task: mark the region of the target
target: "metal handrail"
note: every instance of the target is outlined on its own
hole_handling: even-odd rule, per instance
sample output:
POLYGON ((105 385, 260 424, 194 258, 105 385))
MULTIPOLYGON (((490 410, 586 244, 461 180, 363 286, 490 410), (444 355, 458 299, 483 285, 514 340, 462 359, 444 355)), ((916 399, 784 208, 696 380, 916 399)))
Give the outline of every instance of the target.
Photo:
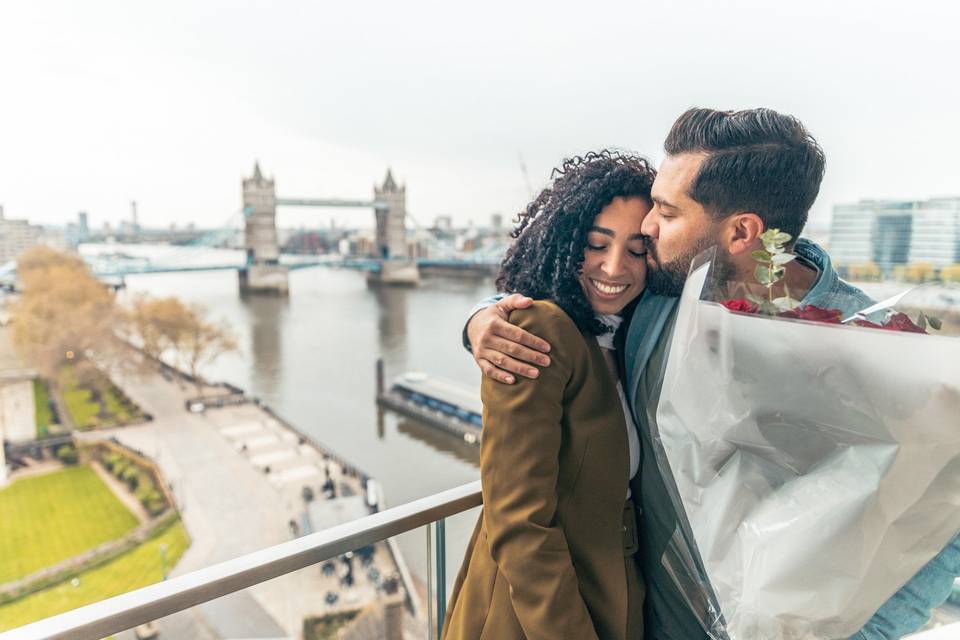
MULTIPOLYGON (((139 589, 1 633, 0 640, 83 640, 106 637, 272 579, 316 564, 345 553, 444 519, 483 504, 479 480, 356 520, 139 589)), ((942 628, 910 635, 911 640, 925 638, 953 638, 960 628, 960 622, 942 628)), ((443 533, 437 531, 438 555, 443 547, 443 533)), ((443 573, 438 558, 438 576, 443 573)))
POLYGON ((214 565, 146 587, 29 624, 0 634, 0 640, 86 639, 105 637, 324 561, 342 554, 406 532, 481 505, 482 501, 480 482, 476 481, 353 521, 214 565))

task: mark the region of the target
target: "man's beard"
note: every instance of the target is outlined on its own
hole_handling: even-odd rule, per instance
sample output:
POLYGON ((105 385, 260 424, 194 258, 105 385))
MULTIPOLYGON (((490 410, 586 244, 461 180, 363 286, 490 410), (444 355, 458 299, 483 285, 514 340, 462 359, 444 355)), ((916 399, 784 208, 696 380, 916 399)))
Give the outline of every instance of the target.
MULTIPOLYGON (((674 259, 666 262, 658 261, 655 241, 648 246, 648 250, 652 255, 657 266, 652 268, 648 266, 646 278, 646 288, 653 294, 672 297, 678 297, 682 294, 691 264, 697 256, 715 244, 714 238, 707 237, 700 240, 693 248, 674 259)), ((722 286, 735 279, 736 269, 730 260, 728 255, 718 248, 711 271, 710 278, 713 283, 710 288, 715 289, 718 285, 722 286)))

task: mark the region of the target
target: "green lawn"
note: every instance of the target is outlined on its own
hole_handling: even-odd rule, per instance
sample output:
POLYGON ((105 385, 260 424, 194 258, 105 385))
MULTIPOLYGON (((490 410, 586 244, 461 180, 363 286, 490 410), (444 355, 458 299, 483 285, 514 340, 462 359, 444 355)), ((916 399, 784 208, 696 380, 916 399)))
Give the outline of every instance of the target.
POLYGON ((21 578, 35 571, 67 559, 103 543, 120 537, 137 526, 137 519, 117 498, 89 466, 78 466, 17 480, 0 491, 0 583, 21 578))
POLYGON ((69 388, 63 391, 63 398, 72 419, 78 429, 85 429, 97 426, 98 422, 97 417, 100 411, 100 404, 92 400, 92 391, 82 388, 69 388))
POLYGON ((38 438, 43 437, 49 434, 50 428, 53 424, 53 417, 50 407, 49 391, 46 381, 40 378, 34 378, 33 383, 34 389, 35 409, 37 433, 38 438))
POLYGON ((189 538, 181 522, 177 520, 160 534, 104 565, 86 572, 78 577, 79 584, 76 588, 68 581, 0 607, 0 632, 158 582, 162 579, 160 545, 166 544, 166 558, 168 570, 175 565, 190 543, 189 538))

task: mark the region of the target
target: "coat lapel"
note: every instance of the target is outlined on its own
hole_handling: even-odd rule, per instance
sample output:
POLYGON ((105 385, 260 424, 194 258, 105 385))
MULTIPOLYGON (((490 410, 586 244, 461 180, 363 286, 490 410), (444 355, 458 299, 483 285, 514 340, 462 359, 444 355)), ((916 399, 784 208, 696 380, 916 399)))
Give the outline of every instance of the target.
POLYGON ((636 415, 642 409, 636 405, 640 381, 644 369, 666 325, 672 311, 678 303, 678 298, 655 295, 645 293, 636 308, 630 323, 624 353, 627 377, 628 400, 636 415))

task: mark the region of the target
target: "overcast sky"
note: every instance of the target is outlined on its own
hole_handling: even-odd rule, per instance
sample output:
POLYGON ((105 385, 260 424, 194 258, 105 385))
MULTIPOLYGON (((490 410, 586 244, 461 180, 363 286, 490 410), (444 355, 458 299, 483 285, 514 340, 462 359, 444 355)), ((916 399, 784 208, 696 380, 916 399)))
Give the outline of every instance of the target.
MULTIPOLYGON (((827 174, 813 217, 824 224, 834 203, 867 198, 922 198, 960 194, 958 109, 960 105, 958 11, 952 2, 707 1, 606 3, 458 2, 96 2, 78 2, 5 2, 0 10, 0 200, 8 216, 61 224, 85 209, 96 226, 128 216, 130 199, 138 200, 141 224, 221 226, 240 209, 240 181, 258 158, 283 197, 368 197, 389 166, 408 187, 408 209, 422 225, 443 214, 485 222, 493 212, 513 215, 530 197, 521 169, 521 157, 537 190, 563 156, 609 145, 636 151, 660 160, 662 141, 673 119, 690 105, 725 108, 770 107, 800 116, 827 150, 827 174)), ((287 210, 280 211, 281 226, 329 224, 373 225, 371 212, 287 210)))

